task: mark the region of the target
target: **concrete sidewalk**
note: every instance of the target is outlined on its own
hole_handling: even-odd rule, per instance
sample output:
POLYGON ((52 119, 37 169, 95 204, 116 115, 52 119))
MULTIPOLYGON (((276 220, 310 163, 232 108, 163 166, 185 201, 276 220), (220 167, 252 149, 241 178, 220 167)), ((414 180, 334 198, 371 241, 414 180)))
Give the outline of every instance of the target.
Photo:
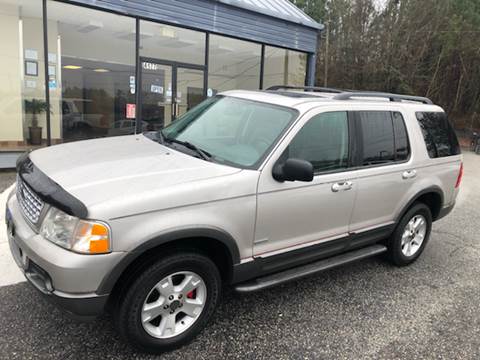
POLYGON ((24 277, 20 270, 19 270, 10 253, 7 236, 6 230, 5 217, 5 206, 8 195, 15 185, 12 185, 0 194, 0 265, 0 267, 2 276, 0 276, 0 287, 25 281, 24 277))

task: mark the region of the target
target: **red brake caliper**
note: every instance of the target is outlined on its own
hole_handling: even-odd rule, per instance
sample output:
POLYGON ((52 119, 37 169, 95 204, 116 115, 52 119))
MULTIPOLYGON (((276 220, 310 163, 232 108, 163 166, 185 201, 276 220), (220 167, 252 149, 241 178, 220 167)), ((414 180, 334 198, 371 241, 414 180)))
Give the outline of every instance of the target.
POLYGON ((196 296, 196 289, 193 290, 187 293, 187 298, 192 299, 194 299, 196 296))

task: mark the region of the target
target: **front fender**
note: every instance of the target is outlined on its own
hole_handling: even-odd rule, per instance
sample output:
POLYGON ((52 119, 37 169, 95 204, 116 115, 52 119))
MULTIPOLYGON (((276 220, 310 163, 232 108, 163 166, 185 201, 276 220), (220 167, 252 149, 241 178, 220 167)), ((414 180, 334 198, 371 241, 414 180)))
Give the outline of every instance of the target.
POLYGON ((214 240, 221 243, 227 248, 234 266, 240 263, 240 257, 239 250, 233 237, 223 230, 211 227, 205 227, 203 228, 189 228, 174 230, 151 239, 145 242, 126 254, 114 268, 105 276, 96 292, 99 295, 109 294, 112 290, 120 277, 128 267, 137 259, 150 250, 159 246, 175 242, 179 240, 197 238, 206 238, 214 240))

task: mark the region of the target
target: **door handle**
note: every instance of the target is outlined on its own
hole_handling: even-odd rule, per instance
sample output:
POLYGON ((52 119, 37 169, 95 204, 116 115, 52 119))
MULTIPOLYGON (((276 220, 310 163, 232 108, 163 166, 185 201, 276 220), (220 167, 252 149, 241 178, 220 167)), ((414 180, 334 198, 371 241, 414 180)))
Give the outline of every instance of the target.
POLYGON ((402 173, 402 178, 404 179, 408 179, 415 178, 417 174, 416 170, 407 170, 402 173))
POLYGON ((353 182, 349 181, 346 181, 342 182, 334 183, 331 188, 332 192, 346 191, 351 190, 353 186, 353 182))

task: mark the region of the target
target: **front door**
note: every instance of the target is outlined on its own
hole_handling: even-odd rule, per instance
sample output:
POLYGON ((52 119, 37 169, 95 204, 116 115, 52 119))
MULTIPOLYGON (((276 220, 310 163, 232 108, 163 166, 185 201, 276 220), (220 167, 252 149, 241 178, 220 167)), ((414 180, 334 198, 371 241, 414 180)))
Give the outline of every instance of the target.
POLYGON ((201 66, 168 62, 160 60, 141 58, 141 74, 140 81, 141 85, 139 117, 142 120, 141 131, 152 131, 160 129, 168 125, 178 117, 199 103, 204 99, 204 83, 205 69, 201 66))
POLYGON ((349 223, 356 194, 355 173, 349 169, 349 158, 351 153, 349 137, 349 119, 346 111, 335 111, 314 114, 307 122, 297 124, 296 129, 290 133, 276 152, 282 154, 278 160, 280 164, 288 158, 302 159, 311 162, 314 168, 315 176, 312 182, 277 182, 272 177, 273 164, 277 162, 274 156, 261 173, 258 188, 257 217, 253 255, 264 259, 269 271, 299 262, 334 254, 342 251, 348 244, 349 223))

